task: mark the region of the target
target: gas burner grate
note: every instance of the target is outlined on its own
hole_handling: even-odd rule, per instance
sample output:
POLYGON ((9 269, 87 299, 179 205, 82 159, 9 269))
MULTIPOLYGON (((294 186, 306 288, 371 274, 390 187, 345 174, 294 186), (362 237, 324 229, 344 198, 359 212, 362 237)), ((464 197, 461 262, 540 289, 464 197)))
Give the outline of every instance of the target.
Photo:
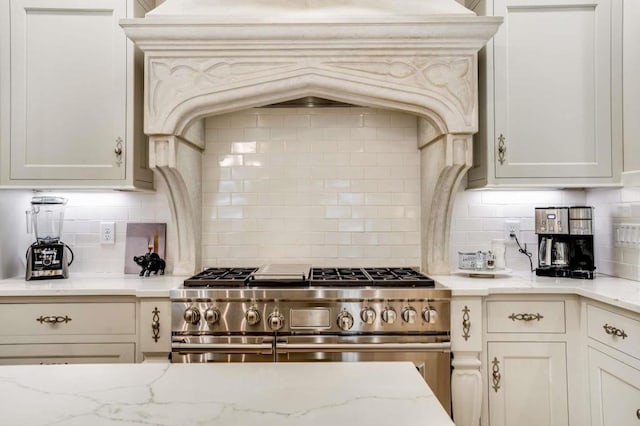
POLYGON ((371 279, 361 268, 313 268, 312 271, 311 280, 312 284, 319 285, 325 285, 338 284, 343 285, 349 283, 355 283, 361 285, 370 283, 371 279))
POLYGON ((393 267, 391 268, 364 268, 365 272, 372 278, 374 285, 393 285, 404 286, 408 285, 416 287, 434 287, 435 285, 434 281, 430 278, 410 268, 398 267, 393 267))
POLYGON ((252 267, 235 267, 229 268, 218 267, 214 268, 209 268, 194 276, 184 281, 184 287, 206 287, 227 286, 231 285, 236 286, 244 286, 250 275, 259 268, 252 267))

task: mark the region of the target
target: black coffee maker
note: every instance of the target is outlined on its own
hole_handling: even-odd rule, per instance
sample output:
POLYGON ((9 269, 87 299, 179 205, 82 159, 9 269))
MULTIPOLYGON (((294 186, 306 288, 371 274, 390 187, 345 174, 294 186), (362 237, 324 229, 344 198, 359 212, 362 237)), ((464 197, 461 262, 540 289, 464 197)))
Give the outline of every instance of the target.
POLYGON ((67 200, 60 197, 33 197, 31 203, 31 210, 26 210, 28 231, 35 233, 36 241, 28 249, 26 255, 26 271, 25 280, 63 278, 68 278, 68 268, 73 261, 73 253, 69 247, 60 240, 64 215, 64 210, 67 200), (68 260, 67 251, 71 256, 71 260, 68 260))
POLYGON ((539 276, 566 277, 584 279, 593 279, 595 267, 592 219, 592 207, 577 206, 575 207, 551 207, 535 209, 535 227, 538 238, 538 267, 535 273, 539 276))

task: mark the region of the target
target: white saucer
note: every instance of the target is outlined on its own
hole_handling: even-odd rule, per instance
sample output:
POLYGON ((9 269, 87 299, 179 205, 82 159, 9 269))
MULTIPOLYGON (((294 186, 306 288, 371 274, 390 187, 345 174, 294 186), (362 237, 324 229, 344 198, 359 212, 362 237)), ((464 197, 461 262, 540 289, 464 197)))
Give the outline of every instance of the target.
POLYGON ((512 269, 506 268, 505 269, 485 270, 470 270, 458 269, 454 272, 456 273, 469 275, 469 277, 486 278, 493 278, 497 276, 511 276, 512 269))

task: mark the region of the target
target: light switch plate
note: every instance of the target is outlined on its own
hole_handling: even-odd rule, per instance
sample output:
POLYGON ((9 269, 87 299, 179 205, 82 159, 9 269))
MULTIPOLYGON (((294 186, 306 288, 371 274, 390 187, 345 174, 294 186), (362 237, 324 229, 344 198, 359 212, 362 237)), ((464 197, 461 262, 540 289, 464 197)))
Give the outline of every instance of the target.
POLYGON ((640 223, 613 223, 613 241, 615 247, 623 247, 636 248, 640 247, 640 223))

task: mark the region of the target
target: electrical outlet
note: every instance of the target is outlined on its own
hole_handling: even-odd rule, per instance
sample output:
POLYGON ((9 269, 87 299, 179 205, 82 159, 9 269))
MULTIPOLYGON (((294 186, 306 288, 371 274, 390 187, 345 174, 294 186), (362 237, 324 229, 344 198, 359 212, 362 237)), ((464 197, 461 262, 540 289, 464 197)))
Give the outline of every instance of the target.
POLYGON ((101 222, 100 227, 100 244, 115 244, 115 222, 101 222))
POLYGON ((506 242, 515 242, 515 238, 511 237, 511 234, 514 234, 516 238, 520 241, 520 220, 506 220, 504 223, 504 237, 506 242))

